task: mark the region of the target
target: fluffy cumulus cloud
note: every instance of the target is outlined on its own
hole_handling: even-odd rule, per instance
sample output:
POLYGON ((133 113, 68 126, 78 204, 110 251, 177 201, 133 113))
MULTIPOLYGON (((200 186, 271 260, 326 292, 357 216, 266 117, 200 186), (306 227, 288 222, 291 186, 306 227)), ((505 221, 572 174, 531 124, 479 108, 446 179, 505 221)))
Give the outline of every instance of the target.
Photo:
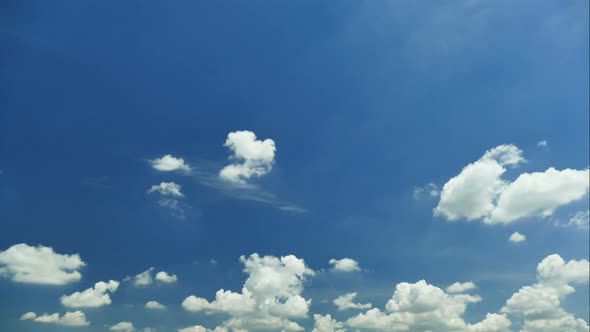
POLYGON ((358 262, 350 258, 336 259, 332 258, 334 259, 330 259, 329 264, 333 266, 333 270, 341 272, 352 272, 361 271, 360 267, 358 262))
POLYGON ((518 243, 526 241, 526 236, 518 232, 514 232, 508 239, 508 241, 514 243, 518 243))
POLYGON ((501 311, 505 313, 522 316, 524 320, 523 331, 589 331, 587 322, 568 313, 561 307, 561 303, 565 297, 573 293, 575 289, 571 284, 588 283, 590 276, 590 266, 588 260, 573 260, 566 262, 558 255, 554 254, 543 259, 537 268, 537 283, 523 287, 509 298, 501 311))
POLYGON ((219 329, 230 329, 234 331, 275 331, 279 330, 288 331, 303 331, 302 327, 289 319, 307 317, 311 300, 306 300, 300 295, 303 289, 303 284, 307 277, 314 275, 313 271, 306 266, 304 261, 292 255, 280 257, 268 256, 261 257, 257 253, 247 257, 243 256, 239 259, 245 265, 244 272, 249 275, 240 293, 222 289, 217 292, 213 301, 192 295, 186 298, 182 303, 183 308, 188 311, 212 313, 225 313, 231 317, 223 322, 219 329))
POLYGON ((97 282, 93 288, 89 288, 81 292, 76 292, 70 295, 64 295, 59 299, 63 306, 75 308, 86 307, 98 307, 111 304, 111 299, 108 293, 113 293, 119 288, 119 282, 112 280, 108 282, 97 282))
POLYGON ((330 314, 325 315, 321 315, 315 314, 314 317, 314 327, 312 332, 344 332, 344 324, 332 318, 330 314))
POLYGON ((501 179, 508 165, 516 166, 525 161, 522 155, 522 151, 513 145, 501 145, 488 151, 478 160, 468 165, 456 176, 450 179, 443 187, 438 205, 434 210, 435 216, 441 216, 451 221, 462 219, 469 220, 480 220, 492 224, 513 222, 520 219, 533 216, 550 216, 559 207, 581 199, 588 193, 589 184, 588 169, 582 170, 565 169, 560 171, 550 167, 545 172, 523 173, 514 181, 510 183, 501 179))
POLYGON ((53 324, 65 326, 88 326, 90 323, 86 318, 85 314, 79 310, 74 312, 66 312, 62 317, 59 313, 38 315, 33 312, 28 312, 21 316, 21 320, 31 320, 40 323, 53 324))
POLYGON ((403 282, 398 284, 392 297, 387 303, 384 311, 376 308, 367 311, 347 320, 346 324, 353 328, 364 329, 374 329, 388 331, 476 331, 507 331, 511 323, 504 315, 490 314, 483 321, 472 325, 465 322, 462 317, 468 304, 478 302, 482 299, 478 296, 462 294, 451 295, 436 287, 422 280, 415 283, 409 283, 403 282))
POLYGON ((153 168, 159 171, 177 171, 177 170, 186 172, 190 172, 191 170, 190 166, 186 163, 183 158, 176 158, 169 154, 162 157, 149 161, 153 168))
POLYGON ((166 309, 166 306, 163 305, 156 301, 148 301, 145 305, 146 308, 151 309, 158 310, 162 310, 166 309))
POLYGON ((271 170, 273 165, 276 151, 275 143, 272 139, 258 140, 255 134, 250 131, 237 131, 229 133, 224 146, 230 149, 232 153, 231 157, 235 162, 224 167, 219 174, 220 178, 232 183, 245 184, 248 179, 265 175, 271 170))
POLYGON ((228 332, 228 329, 223 327, 218 327, 214 329, 208 329, 200 325, 197 325, 188 327, 178 329, 178 332, 228 332))
POLYGON ((177 282, 177 276, 172 274, 168 274, 168 273, 164 271, 161 271, 157 273, 155 277, 156 280, 165 283, 173 283, 177 282))
POLYGON ((40 246, 34 247, 23 243, 12 246, 4 251, 0 251, 0 275, 9 278, 15 282, 24 283, 54 285, 63 285, 81 280, 81 274, 78 270, 85 266, 85 264, 77 253, 70 255, 57 253, 50 247, 40 246))
POLYGON ((124 322, 120 322, 114 325, 109 328, 110 331, 127 332, 134 332, 137 330, 131 322, 122 321, 124 322))
POLYGON ((462 293, 476 288, 477 287, 473 282, 469 281, 470 282, 463 282, 465 283, 457 282, 456 282, 447 287, 446 291, 449 293, 462 293))
POLYGON ((337 297, 337 298, 333 300, 333 303, 340 311, 350 309, 370 309, 373 305, 370 303, 363 304, 359 303, 354 303, 355 298, 357 297, 357 293, 350 293, 337 297))
POLYGON ((179 197, 183 197, 184 195, 181 191, 181 186, 173 182, 162 182, 158 185, 155 185, 151 187, 148 191, 148 193, 158 192, 162 195, 167 196, 179 197))

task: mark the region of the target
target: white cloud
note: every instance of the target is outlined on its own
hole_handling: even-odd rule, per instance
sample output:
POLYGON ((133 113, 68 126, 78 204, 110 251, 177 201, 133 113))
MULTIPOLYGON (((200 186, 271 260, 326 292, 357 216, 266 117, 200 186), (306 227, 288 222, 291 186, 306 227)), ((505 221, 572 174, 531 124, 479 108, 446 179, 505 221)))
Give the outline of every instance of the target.
POLYGON ((158 185, 155 185, 151 187, 148 191, 148 193, 157 192, 165 196, 183 197, 185 195, 179 190, 181 190, 181 186, 173 182, 162 182, 158 185))
POLYGON ((131 322, 122 321, 124 322, 120 322, 114 325, 109 328, 110 331, 133 332, 134 332, 137 330, 131 322))
POLYGON ((153 168, 159 171, 172 171, 179 170, 187 172, 192 171, 189 165, 185 163, 184 159, 180 158, 176 158, 169 154, 162 157, 150 161, 153 168))
POLYGON ((269 172, 272 168, 274 161, 276 148, 275 143, 272 139, 258 140, 255 134, 250 131, 238 131, 229 133, 224 146, 230 149, 233 153, 231 157, 238 162, 225 166, 219 173, 220 178, 229 182, 239 184, 245 184, 247 180, 253 177, 259 177, 269 172))
POLYGON ((490 216, 484 221, 487 223, 509 223, 522 218, 535 215, 547 216, 551 216, 558 207, 562 206, 581 199, 588 193, 590 182, 589 178, 590 174, 588 169, 582 170, 577 170, 567 169, 560 171, 553 168, 549 168, 544 172, 526 173, 522 174, 513 182, 509 184, 501 194, 498 199, 497 205, 490 216))
MULTIPOLYGON (((211 330, 199 325, 178 329, 178 332, 229 332, 228 328, 218 327, 216 328, 211 330)), ((235 330, 233 331, 240 332, 247 332, 244 330, 235 330)))
POLYGON ((344 332, 345 330, 343 329, 344 325, 343 323, 339 322, 332 318, 330 314, 324 316, 316 314, 314 314, 314 327, 312 332, 344 332))
POLYGON ((50 324, 54 324, 66 326, 87 326, 91 323, 86 320, 85 314, 79 310, 74 312, 67 312, 61 317, 59 313, 49 314, 45 313, 45 314, 39 316, 33 312, 29 312, 21 316, 21 320, 32 320, 36 322, 50 324))
POLYGON ((55 253, 51 247, 39 246, 35 247, 22 243, 12 246, 4 251, 0 251, 0 276, 9 277, 13 282, 24 283, 55 285, 62 285, 78 281, 82 278, 78 270, 86 265, 81 259, 78 254, 66 255, 55 253))
POLYGON ((119 282, 111 280, 107 283, 102 281, 95 284, 94 288, 89 288, 82 292, 76 292, 70 295, 64 295, 59 299, 63 306, 75 308, 84 307, 98 307, 111 304, 111 299, 108 292, 113 293, 119 288, 119 282))
POLYGON ((421 187, 416 187, 414 188, 412 196, 414 200, 418 200, 421 199, 426 196, 429 197, 438 197, 440 193, 439 189, 436 184, 432 183, 428 183, 428 184, 421 187))
POLYGON ((330 259, 329 264, 333 265, 333 269, 336 271, 345 272, 350 272, 361 271, 360 267, 358 262, 350 258, 336 259, 332 258, 334 259, 330 259))
POLYGON ((537 283, 522 288, 508 299, 501 312, 520 315, 525 319, 523 331, 586 331, 590 328, 584 320, 575 318, 561 307, 561 301, 576 290, 570 284, 575 283, 588 283, 590 276, 590 263, 586 260, 572 260, 566 263, 559 255, 553 254, 545 258, 537 267, 537 283))
POLYGON ((359 303, 354 303, 354 299, 357 297, 357 293, 349 293, 338 297, 333 302, 337 307, 339 311, 350 309, 370 309, 373 305, 370 303, 363 304, 359 303))
POLYGON ((537 144, 538 147, 544 147, 542 148, 548 147, 548 141, 546 140, 541 140, 543 141, 539 141, 537 144))
POLYGON ((243 286, 241 293, 221 289, 216 293, 215 300, 211 302, 205 299, 191 295, 182 302, 183 309, 190 311, 221 312, 231 316, 219 328, 230 328, 234 330, 271 330, 300 331, 304 330, 298 324, 288 319, 295 318, 306 318, 312 300, 305 300, 300 294, 307 276, 311 276, 315 273, 306 266, 303 260, 291 255, 280 257, 268 256, 260 257, 257 253, 247 257, 243 256, 239 259, 245 266, 244 270, 249 276, 243 286))
POLYGON ((466 309, 467 304, 479 302, 481 297, 463 294, 451 295, 446 293, 440 288, 430 285, 423 280, 413 284, 404 282, 398 284, 392 297, 385 306, 385 311, 375 308, 348 319, 346 324, 354 328, 363 329, 375 329, 387 331, 404 331, 408 330, 417 331, 507 331, 511 321, 501 315, 488 315, 483 321, 473 325, 465 323, 462 317, 466 309), (497 329, 491 329, 493 325, 497 329))
POLYGON ((177 276, 172 274, 172 275, 169 274, 164 271, 161 271, 156 274, 155 279, 164 283, 173 283, 177 281, 177 276))
POLYGON ((514 232, 509 238, 508 241, 514 243, 518 243, 522 242, 526 240, 526 236, 518 232, 514 232))
POLYGON ((153 282, 152 273, 154 269, 153 267, 152 267, 147 270, 139 274, 134 277, 133 284, 138 287, 151 285, 153 282))
POLYGON ((163 305, 156 301, 149 301, 145 304, 145 308, 158 310, 162 310, 166 309, 166 306, 163 305))
POLYGON ((183 208, 182 209, 181 204, 178 200, 170 198, 163 198, 158 201, 158 205, 164 208, 168 208, 171 212, 172 215, 178 218, 183 219, 185 218, 185 212, 183 208))
POLYGON ((588 228, 590 224, 590 210, 585 210, 587 211, 579 211, 569 220, 568 225, 580 228, 588 228))
POLYGON ((533 216, 550 216, 559 207, 581 199, 588 193, 589 183, 589 169, 581 170, 566 169, 561 171, 549 167, 545 172, 522 173, 512 184, 501 179, 506 170, 505 166, 510 165, 515 166, 525 161, 522 157, 522 151, 513 145, 501 145, 488 151, 477 161, 468 165, 456 176, 450 179, 443 187, 438 205, 434 210, 434 215, 443 217, 451 221, 462 219, 469 220, 482 220, 486 223, 492 224, 513 222, 520 219, 533 216))
POLYGON ((476 286, 473 282, 469 281, 470 282, 459 283, 461 282, 456 282, 447 287, 446 291, 449 293, 462 293, 476 288, 476 286))

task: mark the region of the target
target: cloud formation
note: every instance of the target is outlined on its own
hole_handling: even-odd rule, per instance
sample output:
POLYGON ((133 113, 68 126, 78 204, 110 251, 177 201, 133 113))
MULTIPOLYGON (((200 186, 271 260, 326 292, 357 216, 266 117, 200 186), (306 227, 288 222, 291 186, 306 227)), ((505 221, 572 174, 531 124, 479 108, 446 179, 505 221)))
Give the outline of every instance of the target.
POLYGON ((180 170, 178 171, 191 172, 191 167, 185 162, 183 158, 176 158, 169 154, 167 154, 160 158, 158 158, 149 161, 153 168, 159 171, 165 171, 163 172, 173 171, 180 170))
POLYGON ((81 280, 81 274, 78 270, 86 265, 81 259, 78 254, 67 255, 57 253, 50 247, 46 247, 42 245, 35 247, 23 243, 12 246, 4 251, 0 251, 0 276, 10 278, 13 282, 24 283, 54 285, 63 285, 81 280))
POLYGON ((419 200, 423 198, 424 197, 435 197, 439 196, 440 192, 439 189, 435 183, 428 183, 428 184, 421 187, 414 187, 413 193, 412 196, 414 200, 419 200))
POLYGON ((568 223, 569 226, 572 226, 584 229, 589 227, 590 221, 590 210, 585 210, 587 211, 579 211, 574 214, 570 219, 568 223))
POLYGON ((352 272, 361 271, 360 267, 358 262, 350 258, 336 259, 332 258, 334 259, 330 259, 329 264, 333 265, 333 270, 341 272, 352 272))
POLYGON ((255 134, 250 131, 237 131, 229 133, 224 146, 230 149, 232 153, 230 158, 236 161, 236 162, 226 166, 219 173, 220 178, 231 183, 240 184, 246 184, 246 181, 252 177, 259 177, 264 175, 271 171, 275 156, 276 149, 275 143, 272 139, 258 140, 255 134))
POLYGON ((461 282, 456 282, 447 287, 446 291, 449 293, 462 293, 476 288, 476 286, 473 282, 469 281, 470 282, 459 283, 461 282))
POLYGON ((173 182, 162 182, 158 185, 155 185, 151 187, 148 191, 148 193, 158 192, 162 195, 167 196, 180 197, 184 197, 184 194, 179 190, 181 190, 181 186, 173 182))
POLYGON ((20 319, 23 320, 31 320, 35 322, 60 325, 65 326, 86 326, 90 325, 90 322, 86 320, 86 317, 84 313, 80 311, 73 312, 67 312, 61 317, 59 313, 49 314, 45 313, 45 314, 39 316, 33 312, 29 312, 22 315, 20 319))
POLYGON ((515 232, 509 237, 508 241, 514 243, 518 243, 523 242, 526 240, 526 236, 518 232, 515 232))
POLYGON ((333 300, 334 305, 337 306, 338 310, 341 311, 349 309, 370 309, 373 305, 370 303, 363 304, 359 303, 354 303, 354 299, 357 297, 357 293, 349 293, 341 296, 333 300))
POLYGON ((240 293, 222 289, 216 292, 215 300, 210 302, 206 299, 192 295, 186 298, 182 303, 182 307, 187 311, 216 313, 224 313, 230 316, 219 328, 225 328, 235 330, 247 330, 251 331, 262 330, 303 331, 302 327, 289 319, 294 318, 303 318, 307 317, 311 300, 306 300, 300 295, 303 289, 303 284, 308 276, 313 276, 314 272, 306 266, 304 261, 292 255, 280 257, 270 256, 261 256, 253 254, 248 257, 243 256, 239 259, 245 266, 244 271, 249 275, 240 293))
POLYGON ((109 328, 110 331, 127 332, 134 332, 137 330, 131 322, 122 321, 124 322, 120 322, 114 325, 109 328))
POLYGON ((108 305, 110 305, 112 301, 108 293, 113 293, 119 288, 119 282, 111 280, 107 283, 102 281, 95 284, 94 288, 89 288, 81 292, 76 292, 70 295, 64 295, 59 299, 63 306, 74 308, 87 307, 98 307, 108 305))
POLYGON ((157 310, 162 310, 166 309, 166 306, 163 305, 156 301, 149 301, 145 304, 145 308, 157 310))
POLYGON ((434 215, 443 217, 450 221, 464 219, 468 221, 475 220, 481 220, 489 224, 507 224, 525 218, 535 216, 546 217, 552 215, 557 208, 581 199, 588 193, 589 185, 589 170, 575 170, 571 169, 557 170, 551 167, 544 172, 523 173, 514 181, 510 183, 500 179, 506 171, 506 166, 515 166, 525 161, 522 155, 522 151, 513 145, 501 145, 488 151, 477 161, 468 165, 456 176, 450 179, 443 187, 438 205, 434 210, 434 215))
POLYGON ((173 283, 177 281, 177 276, 172 274, 172 275, 164 271, 161 271, 156 274, 155 279, 164 283, 173 283))

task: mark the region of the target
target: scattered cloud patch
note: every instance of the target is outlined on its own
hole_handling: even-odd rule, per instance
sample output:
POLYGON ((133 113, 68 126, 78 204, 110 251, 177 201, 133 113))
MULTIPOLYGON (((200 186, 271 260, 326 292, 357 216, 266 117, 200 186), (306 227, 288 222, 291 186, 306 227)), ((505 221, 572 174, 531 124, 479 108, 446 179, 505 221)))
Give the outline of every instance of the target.
POLYGON ((541 140, 543 141, 539 141, 537 144, 538 147, 544 148, 548 147, 548 141, 546 140, 541 140))
POLYGON ((153 266, 147 270, 137 275, 133 278, 133 284, 137 287, 141 287, 151 285, 153 282, 152 273, 154 270, 153 266))
POLYGON ((419 200, 425 197, 430 197, 432 198, 437 197, 441 194, 440 193, 439 189, 436 184, 432 183, 428 183, 428 184, 421 187, 414 187, 413 193, 412 196, 414 200, 419 200))
POLYGON ((111 304, 111 299, 108 293, 113 293, 119 288, 119 282, 112 280, 108 282, 97 282, 93 288, 89 288, 81 292, 76 292, 70 295, 64 295, 59 299, 63 306, 74 308, 87 307, 99 307, 111 304))
POLYGON ((354 272, 361 271, 360 267, 358 262, 350 258, 336 259, 332 258, 334 259, 330 259, 329 264, 333 265, 333 270, 341 272, 354 272))
POLYGON ((35 247, 22 243, 12 246, 4 251, 0 251, 0 276, 10 278, 13 282, 24 283, 54 285, 63 285, 81 280, 81 274, 78 270, 86 265, 81 259, 78 254, 58 254, 50 247, 46 247, 42 245, 35 247))
POLYGON ((314 314, 314 327, 312 332, 344 332, 344 324, 332 318, 330 314, 322 315, 314 314))
POLYGON ((270 256, 260 256, 256 253, 248 257, 243 256, 239 259, 245 266, 244 271, 249 275, 240 293, 222 289, 217 292, 213 301, 191 295, 182 302, 182 307, 187 311, 215 313, 224 313, 230 316, 219 328, 254 331, 264 330, 304 331, 302 327, 289 319, 307 317, 311 300, 306 300, 300 295, 303 290, 303 284, 308 276, 313 276, 314 272, 306 266, 304 261, 292 255, 280 257, 270 256))
POLYGON ((169 154, 167 154, 160 158, 155 159, 149 161, 153 168, 159 171, 174 171, 181 170, 179 171, 190 172, 192 168, 185 162, 183 158, 176 158, 169 154))
POLYGON ((373 305, 370 303, 363 304, 359 303, 354 303, 355 298, 357 297, 357 293, 349 293, 341 296, 333 300, 334 305, 337 307, 339 311, 341 311, 349 309, 370 309, 373 305))
POLYGON ((447 287, 446 291, 449 293, 463 293, 469 290, 475 289, 477 287, 476 286, 473 282, 469 281, 470 282, 463 282, 465 283, 457 282, 456 282, 447 287))
POLYGON ((186 215, 184 208, 181 206, 181 202, 175 199, 169 198, 163 198, 159 200, 158 201, 158 205, 161 207, 169 209, 171 213, 171 215, 180 219, 185 219, 186 215))
POLYGON ((157 310, 165 310, 166 308, 167 307, 163 305, 156 301, 149 301, 145 304, 145 308, 157 310))
POLYGON ((518 243, 526 241, 526 236, 518 232, 514 232, 509 238, 508 241, 514 243, 518 243))
POLYGON ((129 332, 134 332, 137 330, 131 322, 122 321, 124 322, 120 322, 114 325, 109 328, 110 331, 129 332))
POLYGON ((229 133, 224 146, 230 149, 232 153, 230 158, 236 161, 236 162, 226 166, 219 173, 220 178, 231 183, 242 184, 246 184, 246 180, 255 177, 259 177, 264 175, 271 171, 275 156, 276 149, 275 143, 272 139, 258 140, 255 134, 250 131, 237 131, 229 133))
POLYGON ((156 274, 155 279, 161 282, 166 283, 173 283, 177 281, 177 276, 172 274, 172 275, 164 271, 161 271, 156 274))
POLYGON ((79 310, 74 312, 67 312, 61 317, 59 313, 38 315, 33 312, 28 312, 21 316, 20 320, 31 320, 35 322, 60 325, 65 326, 88 326, 90 323, 86 318, 85 314, 79 310))
POLYGON ((283 206, 279 206, 279 210, 287 212, 296 213, 305 213, 309 212, 305 209, 294 205, 281 205, 283 206))
POLYGON ((179 190, 181 190, 181 186, 173 182, 162 182, 158 185, 155 185, 151 187, 148 191, 148 193, 158 192, 162 195, 167 196, 180 197, 184 197, 184 194, 179 190))
POLYGON ((590 210, 585 210, 587 211, 579 211, 571 217, 568 223, 569 226, 572 226, 585 229, 589 227, 590 221, 589 223, 590 215, 590 210))

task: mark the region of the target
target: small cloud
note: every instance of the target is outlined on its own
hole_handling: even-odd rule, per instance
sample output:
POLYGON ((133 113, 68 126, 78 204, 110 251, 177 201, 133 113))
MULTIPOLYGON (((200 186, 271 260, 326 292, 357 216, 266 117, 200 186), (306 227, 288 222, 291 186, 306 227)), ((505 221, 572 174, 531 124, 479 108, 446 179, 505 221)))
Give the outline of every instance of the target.
POLYGON ((181 186, 173 182, 162 182, 158 185, 155 185, 151 187, 148 191, 148 193, 158 192, 162 195, 167 196, 184 197, 184 194, 179 190, 181 190, 181 186))
POLYGON ((341 311, 349 309, 370 309, 373 305, 370 303, 363 304, 359 303, 354 303, 354 299, 357 297, 357 293, 349 293, 341 296, 333 300, 333 304, 337 307, 339 311, 341 311))
POLYGON ((548 147, 548 141, 546 140, 542 140, 543 141, 539 141, 537 144, 538 148, 539 147, 545 148, 548 147))
POLYGON ((238 161, 226 166, 219 172, 219 177, 228 182, 240 185, 248 184, 245 182, 252 177, 260 177, 271 171, 275 156, 276 149, 275 143, 272 139, 258 140, 254 132, 248 131, 238 131, 229 133, 224 146, 230 149, 233 153, 230 158, 238 161))
POLYGON ((518 243, 522 242, 526 240, 526 236, 518 232, 514 232, 509 238, 508 241, 514 243, 518 243))
POLYGON ((110 331, 127 332, 135 332, 136 330, 134 326, 131 322, 127 322, 123 321, 125 322, 120 322, 114 325, 109 328, 110 331))
POLYGON ((137 287, 147 286, 152 284, 153 282, 152 273, 154 269, 153 267, 152 267, 147 270, 137 275, 133 278, 133 284, 137 287))
POLYGON ((590 220, 590 210, 585 210, 587 211, 579 211, 574 215, 571 217, 567 225, 570 226, 581 228, 588 228, 590 223, 589 218, 590 220))
POLYGON ((358 262, 352 259, 348 258, 344 258, 342 259, 330 259, 329 264, 333 265, 333 269, 336 271, 343 272, 352 272, 361 271, 360 267, 358 262))
POLYGON ((166 283, 172 283, 177 282, 177 276, 172 274, 173 275, 171 275, 164 271, 161 271, 157 273, 155 279, 161 282, 166 283))
POLYGON ((87 318, 84 313, 80 311, 73 312, 66 312, 62 317, 59 313, 49 314, 45 313, 45 314, 39 316, 33 312, 28 312, 22 315, 20 319, 23 320, 31 320, 35 322, 49 324, 53 324, 65 326, 87 326, 91 323, 85 319, 87 318))
POLYGON ((448 293, 462 293, 468 290, 474 289, 477 287, 476 286, 473 282, 469 281, 470 282, 459 283, 461 282, 456 282, 447 287, 447 289, 446 289, 448 293))
POLYGON ((87 307, 99 307, 111 304, 111 299, 108 293, 113 293, 119 288, 119 282, 112 280, 108 282, 97 282, 93 288, 86 289, 82 292, 78 292, 68 295, 64 295, 59 299, 63 306, 74 308, 87 307))
POLYGON ((287 212, 295 213, 300 214, 306 213, 309 211, 305 209, 294 205, 284 205, 279 207, 279 210, 287 212))
POLYGON ((163 305, 156 301, 149 301, 145 304, 145 308, 156 310, 165 310, 166 308, 167 307, 163 305))
POLYGON ((180 219, 184 219, 185 217, 185 212, 183 208, 182 209, 181 204, 178 200, 169 198, 163 198, 159 200, 158 201, 158 205, 161 207, 168 208, 173 216, 178 218, 180 219))
POLYGON ((155 159, 149 161, 153 168, 159 171, 174 171, 178 170, 186 172, 191 172, 191 167, 187 164, 186 164, 183 158, 176 158, 169 154, 167 154, 160 158, 155 159))
POLYGON ((438 197, 440 193, 439 189, 436 184, 432 183, 429 183, 425 185, 420 187, 415 187, 413 191, 412 196, 414 200, 419 200, 423 198, 424 197, 432 197, 430 198, 438 197))
POLYGON ((218 262, 214 259, 210 259, 209 263, 210 262, 212 264, 218 264, 218 262))

